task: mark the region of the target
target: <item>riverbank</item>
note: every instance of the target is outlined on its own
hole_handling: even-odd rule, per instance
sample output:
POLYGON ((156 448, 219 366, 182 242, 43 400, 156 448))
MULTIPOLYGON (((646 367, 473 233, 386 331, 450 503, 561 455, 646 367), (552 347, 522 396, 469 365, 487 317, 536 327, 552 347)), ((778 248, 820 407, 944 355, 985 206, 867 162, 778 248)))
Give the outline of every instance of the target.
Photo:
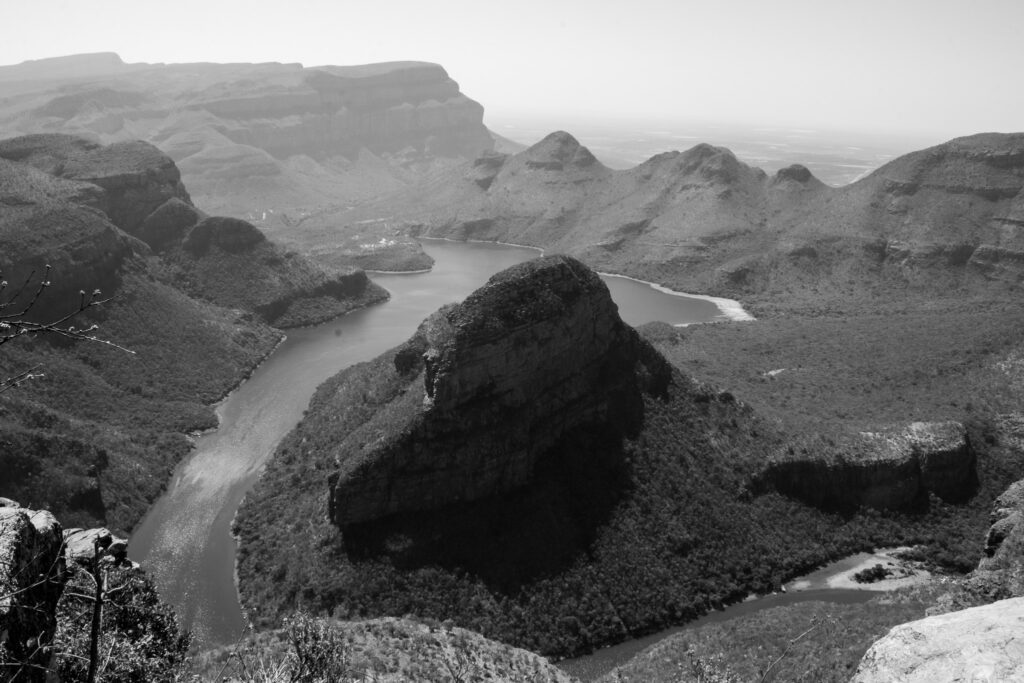
MULTIPOLYGON (((723 319, 730 321, 755 321, 755 317, 747 311, 739 301, 709 295, 680 292, 658 283, 617 273, 612 273, 597 271, 601 277, 621 279, 635 283, 645 285, 655 291, 668 296, 684 298, 712 303, 720 312, 723 319)), ((535 246, 488 240, 456 240, 451 238, 419 236, 418 240, 471 244, 490 244, 537 251, 539 256, 543 256, 546 250, 535 246)), ((672 323, 677 327, 684 327, 698 323, 692 322, 672 323)))
POLYGON ((880 549, 869 553, 858 553, 831 563, 819 569, 785 583, 782 591, 762 596, 752 595, 745 600, 707 614, 685 625, 673 627, 657 633, 598 650, 588 655, 558 662, 560 668, 583 681, 593 681, 638 657, 645 657, 654 651, 663 649, 670 640, 690 631, 744 617, 750 617, 765 610, 788 607, 808 602, 819 602, 850 605, 866 602, 880 592, 893 591, 915 585, 920 585, 932 579, 931 574, 914 562, 901 559, 897 556, 908 547, 880 549), (859 583, 852 578, 858 572, 874 567, 877 563, 893 571, 893 577, 871 583, 859 583))
POLYGON ((811 590, 839 589, 883 592, 896 590, 922 584, 932 579, 932 574, 922 567, 920 563, 904 559, 900 556, 910 549, 906 547, 896 547, 876 550, 870 553, 859 553, 829 565, 821 569, 796 579, 784 585, 785 590, 797 592, 811 590), (857 581, 855 577, 858 573, 870 571, 876 567, 880 567, 879 575, 885 574, 883 578, 867 582, 857 581))

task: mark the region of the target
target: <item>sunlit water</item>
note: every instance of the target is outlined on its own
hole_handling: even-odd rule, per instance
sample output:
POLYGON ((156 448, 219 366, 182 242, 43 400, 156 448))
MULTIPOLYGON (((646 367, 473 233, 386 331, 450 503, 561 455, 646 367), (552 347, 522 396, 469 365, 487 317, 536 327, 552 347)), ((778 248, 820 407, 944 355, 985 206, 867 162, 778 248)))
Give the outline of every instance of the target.
MULTIPOLYGON (((538 256, 537 250, 488 244, 424 240, 424 248, 437 262, 429 274, 376 274, 372 278, 392 294, 389 302, 361 310, 320 326, 289 331, 287 340, 218 408, 220 428, 199 438, 191 456, 177 469, 167 491, 145 517, 131 538, 131 556, 154 574, 163 597, 177 609, 184 625, 192 630, 201 645, 230 644, 242 633, 245 625, 234 582, 235 543, 230 535, 230 523, 241 501, 281 438, 297 424, 317 385, 343 368, 375 357, 410 337, 423 319, 446 303, 461 300, 501 269, 538 256)), ((620 278, 606 279, 626 321, 634 325, 656 320, 679 324, 721 319, 721 310, 709 301, 666 293, 643 283, 620 278)))

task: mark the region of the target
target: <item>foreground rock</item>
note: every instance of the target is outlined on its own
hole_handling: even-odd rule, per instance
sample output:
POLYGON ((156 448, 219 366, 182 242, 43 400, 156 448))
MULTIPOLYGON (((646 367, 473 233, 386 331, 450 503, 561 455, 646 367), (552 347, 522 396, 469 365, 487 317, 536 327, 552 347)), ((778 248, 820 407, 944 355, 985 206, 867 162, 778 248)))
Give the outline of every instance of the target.
POLYGON ((970 497, 976 485, 975 458, 964 426, 955 422, 931 423, 916 422, 894 432, 862 433, 838 453, 820 452, 812 446, 793 449, 770 460, 761 478, 761 483, 820 507, 847 510, 865 506, 881 509, 912 509, 926 503, 928 494, 933 493, 948 501, 958 502, 970 497))
POLYGON ((1024 598, 1016 598, 948 614, 934 616, 895 627, 887 635, 872 646, 863 659, 853 679, 853 683, 888 683, 892 681, 911 683, 930 683, 934 681, 1011 681, 1024 679, 1024 641, 1020 637, 1024 629, 1024 598))
POLYGON ((61 526, 49 512, 24 509, 4 498, 0 508, 0 678, 7 680, 45 681, 54 653, 52 645, 56 629, 56 608, 63 590, 64 564, 61 526))
POLYGON ((498 274, 461 304, 445 308, 424 321, 414 338, 396 351, 393 369, 404 388, 335 450, 340 467, 332 479, 331 518, 341 527, 398 513, 432 509, 505 493, 528 483, 541 457, 559 458, 551 449, 567 433, 593 425, 609 426, 620 435, 635 434, 642 422, 642 393, 662 393, 670 377, 670 367, 634 330, 622 322, 604 284, 595 273, 572 258, 557 255, 525 263, 498 274))

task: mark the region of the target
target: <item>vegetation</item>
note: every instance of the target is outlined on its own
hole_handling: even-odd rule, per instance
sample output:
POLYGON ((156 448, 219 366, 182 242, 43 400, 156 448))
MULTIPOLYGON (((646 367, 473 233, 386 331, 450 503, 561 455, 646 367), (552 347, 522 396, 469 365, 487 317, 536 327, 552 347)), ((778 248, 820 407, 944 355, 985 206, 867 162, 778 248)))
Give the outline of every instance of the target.
MULTIPOLYGON (((106 582, 101 625, 96 649, 99 655, 97 679, 109 683, 160 683, 178 680, 186 661, 190 637, 181 631, 172 608, 160 600, 153 582, 136 568, 104 569, 106 582)), ((82 681, 91 680, 88 676, 93 645, 90 626, 95 602, 96 585, 91 573, 75 565, 72 570, 58 609, 58 631, 55 641, 59 675, 65 681, 82 681)))
MULTIPOLYGON (((1000 379, 990 366, 1012 350, 1015 319, 978 318, 941 329, 939 317, 920 316, 941 339, 930 356, 903 343, 887 357, 876 345, 856 352, 870 331, 883 332, 882 317, 850 323, 827 319, 822 327, 784 321, 648 331, 677 364, 730 389, 726 394, 678 377, 667 399, 646 401, 644 431, 633 441, 614 445, 626 466, 624 489, 612 492, 613 504, 577 546, 571 557, 544 555, 554 544, 541 542, 551 524, 590 509, 569 480, 532 496, 528 491, 485 504, 462 505, 422 523, 444 531, 449 548, 472 547, 481 537, 503 552, 409 553, 418 541, 415 524, 374 528, 381 542, 367 551, 351 533, 345 537, 326 522, 327 475, 334 469, 330 446, 358 424, 359 415, 326 408, 341 383, 378 387, 375 364, 352 369, 324 383, 302 423, 284 442, 239 516, 236 529, 243 539, 238 563, 243 598, 261 626, 271 626, 297 605, 343 618, 410 613, 454 622, 492 638, 549 655, 567 656, 692 619, 721 604, 776 587, 783 580, 850 553, 887 545, 916 545, 921 558, 947 570, 968 571, 976 565, 992 499, 1021 472, 1021 455, 1001 444, 990 416, 1008 385, 984 387, 984 378, 1000 379), (912 514, 864 510, 849 516, 825 513, 776 494, 752 496, 746 485, 765 457, 774 450, 818 432, 818 415, 838 410, 814 439, 827 448, 833 430, 913 419, 955 417, 966 420, 979 460, 980 491, 969 503, 955 507, 934 497, 925 512, 912 514), (784 411, 765 371, 813 361, 820 355, 843 367, 828 384, 824 368, 806 373, 817 393, 790 388, 784 411), (784 347, 772 335, 809 334, 815 328, 830 349, 784 347), (871 401, 887 392, 900 396, 928 395, 919 412, 890 398, 881 408, 871 401), (729 369, 730 350, 756 346, 756 359, 742 357, 729 369), (987 353, 954 350, 959 334, 987 353), (883 381, 869 366, 874 363, 894 375, 883 381), (824 333, 831 327, 846 333, 834 338, 824 333), (751 406, 734 400, 750 392, 751 406), (856 391, 876 382, 875 392, 856 391)), ((591 435, 577 434, 559 446, 563 453, 597 454, 591 435)), ((918 320, 889 322, 925 344, 926 332, 914 333, 918 320)), ((537 480, 559 480, 541 472, 537 480)))
POLYGON ((568 681, 568 677, 537 656, 483 638, 476 634, 434 621, 407 619, 383 619, 347 623, 312 617, 300 611, 286 619, 281 629, 247 635, 237 645, 198 655, 192 665, 193 675, 201 680, 232 680, 247 683, 282 683, 287 682, 330 683, 350 681, 450 681, 457 683, 485 680, 498 681, 568 681))
POLYGON ((106 345, 64 343, 64 339, 24 334, 15 344, 5 344, 0 359, 0 377, 12 377, 30 367, 42 376, 0 395, 0 466, 6 474, 0 493, 29 507, 50 509, 68 526, 107 526, 122 532, 131 529, 165 485, 172 469, 190 447, 186 434, 216 426, 216 417, 210 405, 232 389, 275 344, 280 334, 246 316, 193 302, 174 288, 136 273, 127 273, 117 296, 100 308, 87 310, 74 322, 84 329, 99 323, 103 336, 135 352, 132 356, 106 345))
POLYGON ((894 625, 923 617, 925 609, 935 597, 916 589, 893 596, 882 596, 866 603, 848 604, 809 602, 768 609, 675 634, 656 644, 624 665, 603 676, 600 683, 622 683, 646 681, 687 681, 716 680, 712 675, 729 676, 717 680, 828 683, 844 683, 849 680, 866 650, 894 625), (704 677, 695 674, 694 661, 703 663, 704 677))

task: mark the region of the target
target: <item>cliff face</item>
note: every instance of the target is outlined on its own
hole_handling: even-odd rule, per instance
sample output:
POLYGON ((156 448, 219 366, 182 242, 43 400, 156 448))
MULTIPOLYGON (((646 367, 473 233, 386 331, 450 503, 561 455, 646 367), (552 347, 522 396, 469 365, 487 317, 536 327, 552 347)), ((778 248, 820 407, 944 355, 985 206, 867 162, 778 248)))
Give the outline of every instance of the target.
POLYGON ((393 369, 401 389, 334 451, 340 466, 331 481, 331 519, 342 527, 404 512, 427 510, 504 493, 528 483, 539 459, 560 457, 550 449, 566 433, 592 425, 614 425, 620 435, 637 431, 642 415, 642 392, 661 392, 669 378, 669 366, 621 320, 603 282, 591 271, 568 257, 550 257, 516 266, 496 276, 461 304, 443 309, 423 322, 416 336, 395 352, 393 369))
POLYGON ((808 449, 773 458, 760 477, 760 483, 825 509, 855 509, 862 505, 880 509, 909 509, 926 502, 929 492, 949 501, 963 501, 972 494, 976 485, 975 457, 963 426, 954 422, 941 423, 912 423, 901 431, 863 434, 839 456, 825 457, 808 449))

